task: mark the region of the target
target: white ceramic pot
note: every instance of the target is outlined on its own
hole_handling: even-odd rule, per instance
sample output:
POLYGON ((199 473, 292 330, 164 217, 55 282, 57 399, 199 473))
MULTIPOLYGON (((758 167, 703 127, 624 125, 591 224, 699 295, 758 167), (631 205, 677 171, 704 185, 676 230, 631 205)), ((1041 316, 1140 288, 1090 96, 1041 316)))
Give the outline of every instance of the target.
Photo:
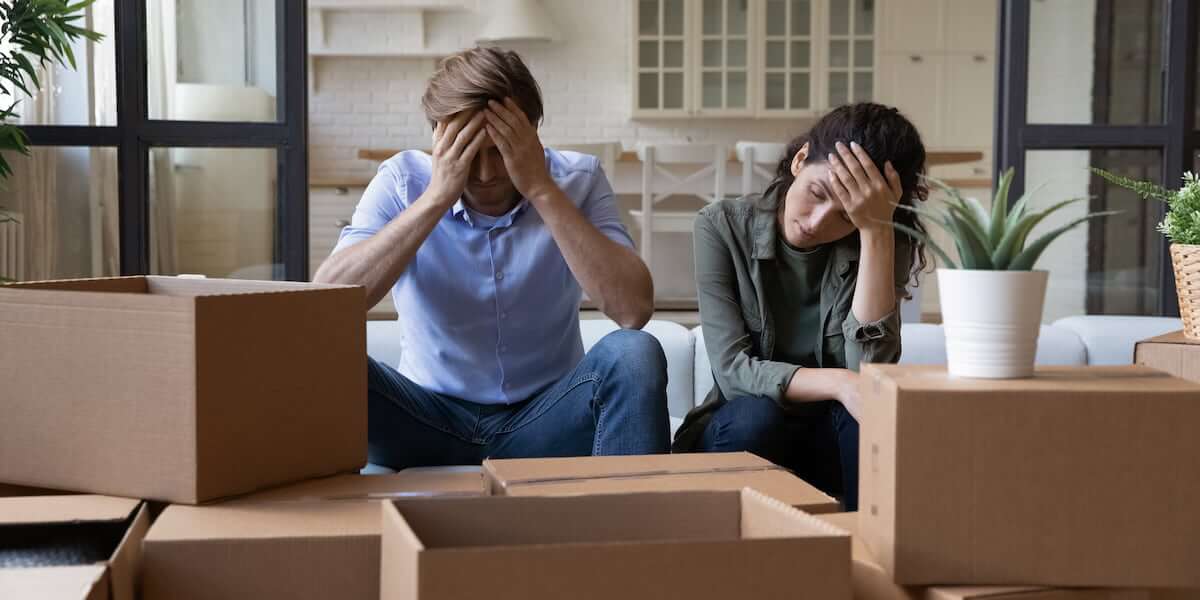
POLYGON ((949 374, 956 376, 978 378, 1020 378, 1032 376, 1043 310, 1048 273, 1044 271, 996 271, 949 269, 937 269, 937 278, 946 344, 949 374))

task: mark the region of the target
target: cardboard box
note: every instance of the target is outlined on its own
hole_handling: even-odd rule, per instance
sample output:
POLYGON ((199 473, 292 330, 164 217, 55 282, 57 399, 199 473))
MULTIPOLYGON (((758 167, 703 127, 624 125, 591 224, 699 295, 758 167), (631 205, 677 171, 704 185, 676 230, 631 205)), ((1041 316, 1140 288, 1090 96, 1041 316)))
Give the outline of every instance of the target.
POLYGON ((1135 347, 1135 363, 1148 366, 1191 381, 1200 382, 1200 341, 1184 337, 1182 330, 1138 342, 1135 347))
POLYGON ((144 542, 144 600, 177 600, 245 598, 303 600, 308 599, 377 600, 379 596, 380 497, 482 495, 482 479, 478 468, 470 469, 418 469, 390 475, 347 475, 306 482, 207 506, 170 506, 160 515, 144 542))
POLYGON ((363 288, 295 283, 141 277, 16 284, 0 287, 0 312, 4 333, 0 338, 0 416, 0 482, 187 503, 195 503, 312 477, 357 470, 366 462, 366 358, 363 288))
POLYGON ((0 498, 9 497, 34 496, 44 496, 68 494, 69 492, 44 488, 31 487, 0 483, 0 498))
POLYGON ((666 455, 580 457, 572 458, 516 459, 485 460, 483 466, 488 488, 493 495, 528 496, 562 496, 604 493, 631 493, 653 491, 739 490, 747 486, 809 513, 835 512, 841 509, 837 501, 784 469, 750 452, 698 453, 666 455))
POLYGON ((1096 588, 1084 589, 1052 588, 1025 586, 973 586, 904 587, 891 581, 890 575, 871 555, 858 533, 858 513, 837 513, 818 516, 820 519, 852 534, 852 563, 851 572, 853 596, 854 600, 1159 600, 1147 590, 1125 590, 1096 588))
POLYGON ((384 501, 381 598, 385 600, 460 600, 465 598, 518 599, 569 598, 573 600, 659 600, 663 599, 724 600, 735 598, 849 600, 849 534, 749 488, 741 490, 556 497, 495 497, 384 501))
POLYGON ((146 506, 138 500, 90 495, 59 495, 61 496, 0 498, 0 598, 51 600, 134 600, 140 555, 140 545, 150 522, 146 506))
POLYGON ((1200 490, 1200 402, 1200 386, 1142 366, 1043 368, 1033 378, 1018 380, 978 380, 948 377, 943 367, 872 365, 863 367, 860 472, 860 520, 865 543, 895 581, 905 584, 1040 585, 1061 587, 1200 588, 1200 511, 1195 508, 1200 490))

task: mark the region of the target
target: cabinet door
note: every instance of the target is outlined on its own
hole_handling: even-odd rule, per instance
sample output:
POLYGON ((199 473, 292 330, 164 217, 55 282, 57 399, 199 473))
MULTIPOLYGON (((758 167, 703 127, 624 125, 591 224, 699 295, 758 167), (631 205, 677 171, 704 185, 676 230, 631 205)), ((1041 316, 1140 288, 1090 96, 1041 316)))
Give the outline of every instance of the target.
POLYGON ((632 50, 634 75, 632 83, 634 115, 657 115, 686 114, 689 107, 687 92, 688 45, 687 26, 688 7, 691 3, 684 0, 634 0, 633 16, 634 46, 632 50))
POLYGON ((995 65, 991 55, 979 54, 952 54, 946 56, 945 77, 945 99, 942 139, 945 148, 960 148, 985 151, 985 159, 979 162, 951 166, 945 177, 968 178, 977 179, 991 175, 990 151, 993 141, 995 98, 994 89, 995 65))
MULTIPOLYGON (((887 5, 887 16, 882 25, 883 30, 881 38, 886 53, 902 53, 933 52, 943 48, 942 0, 883 0, 887 5)), ((949 4, 974 5, 978 0, 945 0, 949 4)))
POLYGON ((699 14, 698 56, 699 74, 696 84, 697 114, 721 116, 748 115, 752 113, 750 78, 753 60, 749 43, 752 11, 752 2, 748 0, 701 0, 699 14))
POLYGON ((996 0, 948 0, 945 4, 944 35, 946 51, 952 53, 969 53, 994 54, 996 47, 997 25, 997 14, 998 8, 996 0))
POLYGON ((814 76, 816 7, 815 0, 766 0, 759 29, 759 48, 763 77, 758 82, 758 106, 760 114, 773 115, 801 114, 810 112, 817 106, 814 76))
POLYGON ((825 82, 825 107, 835 107, 847 103, 873 100, 875 96, 876 51, 875 46, 876 0, 828 0, 825 23, 826 31, 826 42, 824 50, 826 75, 825 82))
POLYGON ((887 78, 883 85, 887 95, 883 102, 894 105, 917 127, 927 148, 936 148, 943 145, 941 118, 943 107, 943 57, 933 54, 888 55, 880 76, 887 78))

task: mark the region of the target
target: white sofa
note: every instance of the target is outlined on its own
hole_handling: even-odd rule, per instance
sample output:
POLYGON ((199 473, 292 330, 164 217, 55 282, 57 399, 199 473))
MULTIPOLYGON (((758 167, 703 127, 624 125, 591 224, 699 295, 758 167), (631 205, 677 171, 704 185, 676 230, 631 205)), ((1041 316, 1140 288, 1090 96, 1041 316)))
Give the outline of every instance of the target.
MULTIPOLYGON (((1130 364, 1133 359, 1133 348, 1137 341, 1181 329, 1181 320, 1173 318, 1116 316, 1076 316, 1062 319, 1042 327, 1038 345, 1037 362, 1044 365, 1097 365, 1130 364)), ((663 347, 668 363, 668 402, 673 431, 692 407, 703 401, 714 384, 700 327, 690 330, 673 322, 652 320, 644 329, 657 338, 663 347)), ((943 331, 940 325, 914 323, 902 325, 902 364, 944 364, 946 360, 943 331)), ((368 352, 373 358, 392 365, 398 364, 402 346, 393 321, 369 321, 368 326, 368 352)), ((617 324, 608 320, 581 320, 580 325, 585 348, 589 348, 604 335, 617 329, 617 324)))

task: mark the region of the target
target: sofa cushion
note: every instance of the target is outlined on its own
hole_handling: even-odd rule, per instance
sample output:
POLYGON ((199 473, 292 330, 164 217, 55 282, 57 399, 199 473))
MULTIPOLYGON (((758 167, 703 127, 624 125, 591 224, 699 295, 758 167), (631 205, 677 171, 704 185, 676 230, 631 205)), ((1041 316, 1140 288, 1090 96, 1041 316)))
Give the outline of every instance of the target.
POLYGON ((1053 327, 1070 331, 1078 337, 1086 349, 1087 363, 1093 365, 1119 365, 1132 363, 1134 347, 1138 341, 1182 329, 1182 321, 1177 318, 1165 317, 1088 315, 1062 318, 1053 323, 1053 327))

